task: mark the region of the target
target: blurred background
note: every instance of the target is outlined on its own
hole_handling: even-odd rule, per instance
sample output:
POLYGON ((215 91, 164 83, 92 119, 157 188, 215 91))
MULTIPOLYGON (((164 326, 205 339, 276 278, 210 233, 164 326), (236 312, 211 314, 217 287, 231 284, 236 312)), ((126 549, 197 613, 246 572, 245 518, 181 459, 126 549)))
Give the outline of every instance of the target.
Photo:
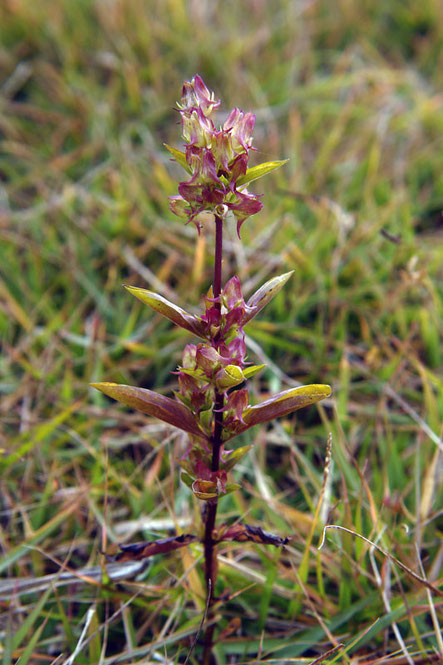
MULTIPOLYGON (((242 2, 191 0, 4 0, 0 7, 0 220, 1 438, 0 573, 7 578, 32 579, 55 572, 66 559, 72 568, 99 564, 101 546, 168 535, 175 528, 191 529, 198 510, 178 478, 177 458, 184 449, 182 437, 145 416, 131 412, 88 388, 89 381, 112 381, 149 387, 171 395, 182 350, 191 338, 143 306, 121 287, 125 283, 154 290, 197 313, 211 280, 213 229, 205 226, 201 235, 170 213, 168 202, 183 174, 162 145, 182 146, 176 104, 184 81, 199 73, 221 101, 220 122, 233 106, 256 113, 255 162, 289 158, 288 164, 250 188, 263 195, 264 210, 243 224, 241 243, 231 227, 227 232, 224 276, 240 275, 246 296, 275 274, 296 271, 286 288, 248 328, 250 358, 269 365, 252 389, 256 399, 300 383, 330 383, 335 398, 244 437, 241 443, 258 443, 241 470, 242 492, 227 497, 221 507, 227 521, 242 517, 293 540, 289 562, 269 548, 227 546, 218 590, 248 591, 225 604, 221 626, 242 615, 218 650, 219 662, 239 662, 256 655, 261 634, 265 656, 312 659, 334 645, 334 633, 345 643, 366 634, 349 652, 373 660, 397 653, 395 662, 432 662, 440 648, 434 606, 423 585, 384 558, 369 556, 367 546, 353 536, 331 533, 320 556, 316 549, 325 522, 343 525, 376 541, 416 573, 436 584, 442 559, 440 486, 442 392, 440 343, 443 175, 443 6, 439 1, 246 0, 242 2), (316 514, 322 484, 327 435, 333 434, 333 458, 321 514, 316 514), (377 616, 385 621, 365 634, 377 616)), ((198 548, 147 564, 144 592, 125 585, 117 594, 89 584, 63 587, 36 606, 39 596, 0 586, 4 615, 0 630, 10 662, 52 662, 71 653, 79 642, 88 608, 95 607, 89 641, 78 655, 78 663, 98 662, 100 653, 136 663, 162 635, 162 646, 182 663, 189 649, 182 635, 193 634, 201 619, 202 583, 198 548), (32 627, 37 637, 25 661, 24 650, 32 627)))

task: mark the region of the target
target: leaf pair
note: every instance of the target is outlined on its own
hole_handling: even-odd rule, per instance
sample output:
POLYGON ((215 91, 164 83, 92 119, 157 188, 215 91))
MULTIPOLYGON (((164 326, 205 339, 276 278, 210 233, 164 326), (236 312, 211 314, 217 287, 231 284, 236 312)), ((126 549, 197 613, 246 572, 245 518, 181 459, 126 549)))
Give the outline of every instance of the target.
MULTIPOLYGON (((106 555, 107 560, 113 562, 135 561, 144 559, 159 554, 165 554, 199 541, 198 537, 192 534, 182 534, 182 535, 150 541, 119 545, 120 551, 115 555, 106 555)), ((259 527, 241 523, 238 523, 232 526, 223 525, 218 529, 216 538, 217 542, 227 541, 236 542, 254 542, 260 544, 268 544, 280 547, 284 546, 289 540, 289 538, 283 538, 265 531, 259 527)))
MULTIPOLYGON (((125 286, 125 288, 142 302, 174 323, 202 339, 206 339, 206 323, 198 317, 187 312, 157 293, 144 289, 132 286, 125 286)), ((246 312, 241 325, 244 325, 258 314, 284 286, 293 273, 291 270, 290 272, 280 275, 269 280, 263 285, 251 296, 247 302, 246 312)))
MULTIPOLYGON (((245 174, 238 177, 236 181, 237 187, 244 187, 254 181, 272 172, 288 162, 289 160, 286 159, 266 162, 249 168, 247 169, 245 174)), ((193 173, 191 168, 186 159, 186 153, 164 143, 165 148, 170 152, 175 160, 191 175, 193 173)))
MULTIPOLYGON (((142 388, 112 383, 92 383, 91 386, 99 390, 108 396, 117 400, 150 416, 158 418, 163 421, 188 433, 201 438, 208 438, 200 428, 194 414, 185 406, 179 402, 150 390, 142 388)), ((239 423, 239 427, 227 440, 231 439, 255 425, 266 422, 289 414, 299 409, 317 402, 331 395, 331 389, 328 385, 315 384, 290 389, 276 394, 257 405, 247 407, 243 412, 242 417, 243 423, 239 423)))

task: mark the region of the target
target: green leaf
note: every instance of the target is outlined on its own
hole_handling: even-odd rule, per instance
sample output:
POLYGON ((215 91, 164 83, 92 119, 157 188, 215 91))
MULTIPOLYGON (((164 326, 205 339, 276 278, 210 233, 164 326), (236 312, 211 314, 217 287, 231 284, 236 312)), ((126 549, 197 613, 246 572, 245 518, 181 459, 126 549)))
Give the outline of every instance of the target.
POLYGON ((250 308, 246 312, 243 322, 245 324, 257 315, 280 291, 292 275, 294 271, 290 271, 269 280, 263 285, 251 296, 247 302, 247 307, 250 308))
MULTIPOLYGON (((184 459, 179 459, 178 462, 181 467, 189 478, 192 476, 194 472, 193 466, 190 460, 186 458, 184 459)), ((182 478, 186 484, 186 480, 182 478)))
POLYGON ((194 369, 182 367, 179 367, 181 374, 185 374, 197 379, 202 379, 203 376, 204 378, 204 374, 200 368, 194 369))
POLYGON ((172 154, 174 158, 188 173, 192 175, 192 170, 187 162, 185 153, 164 143, 164 147, 172 154))
POLYGON ((254 376, 264 368, 266 367, 265 363, 260 365, 254 365, 243 369, 243 374, 246 379, 248 379, 254 376))
POLYGON ((91 386, 99 390, 108 396, 119 401, 148 415, 156 418, 196 436, 203 437, 204 435, 200 429, 192 412, 179 402, 150 390, 137 387, 105 382, 106 383, 90 383, 91 386))
POLYGON ((211 405, 211 408, 203 410, 199 412, 199 420, 203 429, 210 432, 211 430, 211 423, 213 410, 211 405))
POLYGON ((249 451, 253 447, 249 445, 250 446, 246 446, 240 447, 232 451, 224 457, 222 468, 227 471, 231 470, 249 451))
POLYGON ((239 489, 241 488, 241 485, 237 483, 230 483, 225 486, 225 491, 223 495, 226 495, 238 490, 239 489))
POLYGON ((266 162, 252 167, 247 169, 246 173, 238 178, 236 182, 237 187, 246 185, 255 180, 256 180, 273 171, 285 164, 289 161, 287 158, 286 160, 282 160, 266 162))
POLYGON ((50 594, 53 590, 52 586, 49 586, 37 602, 32 611, 23 622, 14 634, 12 640, 12 651, 16 651, 23 643, 28 633, 31 629, 36 621, 40 618, 43 608, 50 594))
POLYGON ((225 390, 231 388, 240 384, 244 382, 245 378, 244 374, 240 367, 236 365, 228 365, 221 370, 216 376, 216 385, 219 390, 225 390))
POLYGON ((30 638, 21 656, 15 665, 26 665, 30 662, 30 659, 34 656, 33 652, 48 621, 50 617, 47 617, 39 627, 35 631, 30 638))
POLYGON ((124 285, 127 290, 141 301, 152 309, 170 320, 175 324, 204 339, 205 339, 204 330, 204 323, 197 317, 189 313, 160 295, 145 289, 124 285))
POLYGON ((189 488, 193 488, 192 487, 194 480, 192 477, 185 472, 182 472, 181 475, 181 479, 189 488))

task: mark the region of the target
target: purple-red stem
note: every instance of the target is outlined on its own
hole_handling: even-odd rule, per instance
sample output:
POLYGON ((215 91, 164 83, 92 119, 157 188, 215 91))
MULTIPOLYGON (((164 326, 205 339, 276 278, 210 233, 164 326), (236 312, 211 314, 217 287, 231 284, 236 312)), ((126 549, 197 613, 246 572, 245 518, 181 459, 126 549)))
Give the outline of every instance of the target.
MULTIPOLYGON (((215 527, 218 504, 218 500, 214 498, 213 502, 208 502, 205 525, 204 542, 205 574, 207 589, 207 604, 208 610, 207 619, 211 620, 213 616, 212 608, 214 601, 214 592, 217 574, 216 544, 213 538, 213 532, 215 527)), ((222 443, 224 395, 216 390, 214 409, 214 429, 212 439, 212 456, 211 471, 219 471, 220 450, 222 443)), ((215 216, 215 250, 213 294, 215 299, 220 296, 222 283, 222 256, 223 234, 223 218, 215 216)), ((215 625, 211 624, 206 629, 204 637, 204 648, 203 665, 210 665, 213 642, 213 636, 215 625)), ((214 306, 221 311, 221 304, 219 300, 214 306)))

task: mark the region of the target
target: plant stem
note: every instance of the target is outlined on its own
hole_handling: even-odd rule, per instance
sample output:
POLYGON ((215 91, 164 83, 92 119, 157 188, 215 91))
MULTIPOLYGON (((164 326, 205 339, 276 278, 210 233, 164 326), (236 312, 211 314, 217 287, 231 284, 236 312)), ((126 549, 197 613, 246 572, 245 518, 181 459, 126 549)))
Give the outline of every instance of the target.
MULTIPOLYGON (((207 602, 208 612, 207 619, 211 620, 213 616, 214 591, 217 575, 216 544, 213 538, 213 532, 215 527, 218 504, 218 500, 214 498, 213 502, 208 502, 205 526, 204 542, 205 576, 208 597, 207 602)), ((212 439, 212 453, 211 471, 219 471, 220 449, 222 445, 223 415, 224 398, 223 394, 216 390, 214 409, 214 429, 212 439)), ((213 293, 215 298, 219 298, 221 292, 222 270, 223 219, 216 215, 214 275, 213 293)), ((206 628, 204 639, 204 648, 203 665, 210 665, 213 642, 214 623, 206 628)), ((215 306, 220 312, 222 303, 216 302, 215 306)))
MULTIPOLYGON (((215 216, 215 223, 216 227, 215 232, 215 248, 214 271, 214 285, 213 283, 214 298, 217 298, 221 292, 222 270, 223 233, 223 219, 219 216, 215 216)), ((221 307, 221 303, 219 302, 215 305, 220 311, 221 307)))

